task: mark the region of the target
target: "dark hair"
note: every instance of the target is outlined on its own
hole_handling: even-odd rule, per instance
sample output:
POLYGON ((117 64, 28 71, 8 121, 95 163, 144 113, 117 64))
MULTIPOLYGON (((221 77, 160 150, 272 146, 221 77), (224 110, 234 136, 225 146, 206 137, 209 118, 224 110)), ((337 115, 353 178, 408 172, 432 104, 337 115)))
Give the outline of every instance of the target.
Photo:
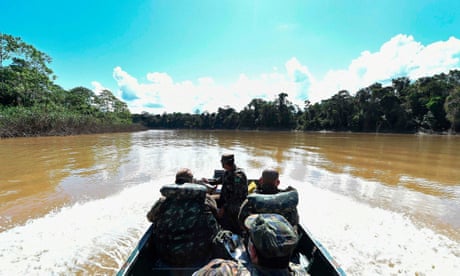
POLYGON ((175 182, 177 184, 191 183, 193 180, 193 174, 190 169, 186 168, 182 168, 176 173, 176 177, 175 182))

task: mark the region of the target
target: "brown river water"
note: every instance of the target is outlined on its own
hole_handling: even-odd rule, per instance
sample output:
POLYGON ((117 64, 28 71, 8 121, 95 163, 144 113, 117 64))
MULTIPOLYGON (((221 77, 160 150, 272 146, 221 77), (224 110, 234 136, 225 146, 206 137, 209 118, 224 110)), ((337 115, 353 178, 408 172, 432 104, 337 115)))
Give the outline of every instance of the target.
POLYGON ((20 138, 0 140, 0 275, 114 275, 127 257, 148 225, 145 215, 158 196, 161 185, 173 182, 175 172, 182 167, 190 167, 197 177, 210 177, 215 169, 219 169, 220 154, 230 152, 235 154, 237 165, 244 168, 249 178, 258 178, 265 167, 279 168, 282 186, 292 186, 298 189, 300 194, 299 212, 302 225, 310 230, 349 275, 454 275, 460 270, 460 136, 450 136, 242 131, 208 131, 162 130, 132 133, 89 135, 65 137, 20 138))

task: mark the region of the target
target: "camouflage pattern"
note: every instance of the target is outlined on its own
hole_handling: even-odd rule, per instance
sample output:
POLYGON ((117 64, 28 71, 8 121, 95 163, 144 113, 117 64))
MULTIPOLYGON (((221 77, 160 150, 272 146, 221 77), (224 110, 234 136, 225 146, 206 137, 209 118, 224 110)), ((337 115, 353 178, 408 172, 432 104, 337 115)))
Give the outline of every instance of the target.
POLYGON ((299 218, 297 209, 298 201, 298 191, 292 188, 287 191, 280 191, 276 194, 260 194, 256 192, 252 194, 248 195, 247 199, 243 203, 240 209, 238 217, 240 225, 242 225, 247 217, 252 214, 270 213, 274 213, 279 214, 285 217, 290 223, 292 225, 296 227, 299 222, 299 218))
POLYGON ((225 276, 236 275, 247 276, 251 275, 249 270, 241 263, 236 261, 224 259, 213 259, 206 265, 193 273, 193 276, 225 276))
MULTIPOLYGON (((286 219, 282 216, 277 214, 261 214, 249 216, 244 223, 249 230, 251 241, 257 249, 257 254, 263 254, 259 259, 264 257, 274 261, 278 258, 289 258, 297 245, 298 240, 298 236, 296 232, 286 219)), ((258 263, 252 263, 252 261, 243 258, 237 260, 215 259, 194 273, 193 276, 220 275, 309 275, 300 265, 289 262, 279 268, 271 268, 265 267, 258 263)))
POLYGON ((294 263, 290 262, 288 268, 282 269, 272 269, 266 268, 259 266, 253 265, 248 267, 249 272, 253 276, 264 276, 268 275, 275 276, 293 276, 291 275, 298 276, 302 276, 309 275, 306 270, 299 265, 294 263))
POLYGON ((187 199, 204 200, 207 190, 205 186, 198 184, 186 183, 181 185, 173 184, 164 185, 160 190, 160 193, 167 198, 169 197, 173 197, 177 199, 187 199))
POLYGON ((298 238, 297 232, 295 230, 287 220, 282 216, 278 214, 257 214, 248 216, 244 223, 245 226, 248 230, 250 240, 261 256, 265 258, 276 258, 289 257, 297 246, 298 238))
POLYGON ((249 275, 256 276, 277 275, 281 276, 288 275, 300 276, 309 275, 304 268, 297 264, 289 263, 289 267, 285 269, 269 269, 247 263, 243 263, 236 261, 232 260, 220 259, 214 259, 206 265, 195 272, 192 276, 227 276, 232 275, 245 276, 249 275))
POLYGON ((246 198, 248 194, 247 178, 245 173, 241 169, 237 168, 234 170, 229 170, 225 171, 222 177, 222 188, 219 200, 220 205, 224 210, 224 215, 228 221, 230 225, 230 230, 237 232, 240 228, 238 220, 238 215, 240 207, 243 202, 246 198))
POLYGON ((154 222, 157 217, 161 207, 166 198, 164 197, 160 197, 162 198, 158 199, 152 207, 150 211, 147 213, 147 217, 148 221, 153 222, 154 222))
POLYGON ((162 261, 169 265, 181 267, 201 265, 208 260, 212 251, 212 241, 220 228, 213 214, 207 210, 205 203, 205 198, 206 188, 201 185, 187 183, 182 185, 166 185, 160 190, 164 197, 157 206, 153 222, 155 229, 153 237, 153 244, 162 261))
POLYGON ((204 186, 197 184, 185 184, 180 186, 178 185, 170 184, 162 187, 161 192, 163 196, 157 200, 150 210, 147 215, 147 219, 151 222, 153 222, 157 216, 161 207, 167 196, 175 195, 176 199, 181 198, 185 199, 190 197, 198 200, 202 200, 205 195, 205 211, 210 211, 214 216, 217 220, 217 204, 215 200, 209 195, 205 192, 203 194, 203 188, 206 190, 204 186))

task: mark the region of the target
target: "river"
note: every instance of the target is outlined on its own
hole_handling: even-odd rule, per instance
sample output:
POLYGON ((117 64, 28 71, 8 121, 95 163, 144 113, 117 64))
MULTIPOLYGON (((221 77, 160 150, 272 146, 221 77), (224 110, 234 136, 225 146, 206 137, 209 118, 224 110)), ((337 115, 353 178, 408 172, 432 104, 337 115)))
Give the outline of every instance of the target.
POLYGON ((460 269, 460 136, 448 136, 332 133, 236 131, 152 130, 144 132, 61 137, 16 138, 0 140, 0 275, 113 275, 123 263, 148 225, 145 215, 159 195, 161 185, 173 182, 175 173, 181 167, 191 168, 197 177, 210 177, 215 169, 220 169, 220 156, 224 153, 234 153, 237 165, 244 168, 249 178, 258 178, 265 167, 279 168, 282 187, 293 186, 299 190, 300 198, 299 206, 300 220, 328 250, 349 275, 455 275, 460 269))

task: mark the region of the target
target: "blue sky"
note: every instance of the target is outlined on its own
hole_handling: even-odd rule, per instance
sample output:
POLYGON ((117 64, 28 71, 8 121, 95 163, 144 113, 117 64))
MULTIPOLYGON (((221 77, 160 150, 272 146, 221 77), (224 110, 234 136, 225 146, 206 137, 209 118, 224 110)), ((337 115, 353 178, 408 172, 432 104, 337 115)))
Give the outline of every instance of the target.
POLYGON ((352 93, 377 81, 383 83, 396 77, 405 76, 414 79, 460 68, 460 1, 395 0, 344 1, 310 0, 288 1, 220 1, 216 0, 196 1, 158 1, 146 0, 114 1, 82 0, 76 1, 0 0, 0 32, 17 36, 53 58, 50 66, 57 77, 56 83, 67 89, 82 86, 98 91, 105 88, 127 103, 132 113, 145 111, 150 113, 207 111, 211 112, 228 105, 239 111, 254 98, 272 100, 281 92, 288 93, 288 99, 302 107, 305 100, 316 102, 330 97, 343 88, 352 93))

